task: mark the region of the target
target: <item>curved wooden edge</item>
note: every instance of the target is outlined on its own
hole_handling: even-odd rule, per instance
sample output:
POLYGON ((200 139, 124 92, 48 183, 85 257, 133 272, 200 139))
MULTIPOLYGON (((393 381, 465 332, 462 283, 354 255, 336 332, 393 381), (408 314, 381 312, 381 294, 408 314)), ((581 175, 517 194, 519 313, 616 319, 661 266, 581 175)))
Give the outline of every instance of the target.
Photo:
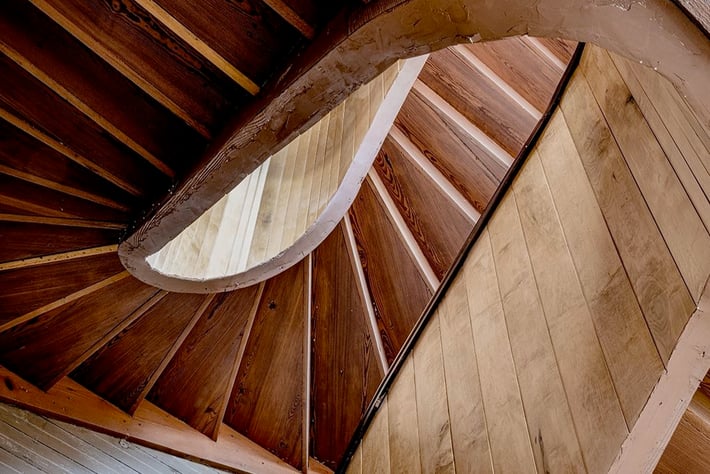
POLYGON ((253 285, 279 274, 301 261, 317 247, 336 227, 352 204, 358 193, 362 182, 370 169, 398 113, 429 55, 424 55, 406 61, 376 114, 351 164, 336 191, 321 214, 297 240, 289 247, 270 259, 243 272, 219 278, 200 280, 165 274, 151 267, 142 254, 127 246, 119 246, 119 257, 129 272, 145 283, 173 292, 208 293, 228 291, 253 285))
POLYGON ((498 39, 509 36, 528 34, 533 36, 558 37, 595 44, 631 59, 651 66, 669 79, 706 123, 710 125, 710 98, 705 92, 706 81, 710 74, 710 45, 704 33, 675 4, 662 0, 649 0, 641 4, 628 0, 609 2, 605 0, 543 0, 533 3, 509 0, 492 3, 473 0, 381 0, 356 7, 337 18, 299 60, 259 98, 239 115, 223 135, 216 140, 192 173, 174 193, 170 194, 121 246, 119 254, 143 259, 161 248, 255 169, 266 159, 344 100, 351 91, 374 77, 400 58, 416 56, 460 42, 498 39))

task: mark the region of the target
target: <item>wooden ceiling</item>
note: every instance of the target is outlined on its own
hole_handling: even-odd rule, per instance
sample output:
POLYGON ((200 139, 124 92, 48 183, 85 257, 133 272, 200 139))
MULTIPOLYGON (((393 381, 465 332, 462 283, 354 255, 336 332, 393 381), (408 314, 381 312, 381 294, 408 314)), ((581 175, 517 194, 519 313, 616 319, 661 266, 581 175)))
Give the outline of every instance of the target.
POLYGON ((564 41, 524 38, 454 47, 431 56, 401 111, 352 209, 326 241, 302 262, 262 284, 215 296, 169 293, 139 282, 122 268, 115 251, 128 226, 150 211, 174 185, 199 166, 203 152, 231 119, 255 101, 345 4, 317 0, 209 1, 198 4, 168 0, 103 1, 37 0, 0 4, 2 82, 0 92, 0 328, 1 399, 232 469, 304 470, 316 459, 335 469, 382 378, 546 107, 575 46, 564 41), (175 445, 173 432, 186 441, 175 445))

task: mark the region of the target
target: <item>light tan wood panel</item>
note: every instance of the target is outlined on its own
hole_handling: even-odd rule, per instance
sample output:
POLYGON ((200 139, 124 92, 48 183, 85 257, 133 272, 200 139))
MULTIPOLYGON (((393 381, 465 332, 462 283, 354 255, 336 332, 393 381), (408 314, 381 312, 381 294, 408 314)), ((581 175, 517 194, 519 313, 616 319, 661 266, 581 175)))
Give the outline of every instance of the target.
POLYGON ((404 364, 398 375, 397 379, 387 397, 389 406, 388 415, 389 444, 390 454, 390 471, 417 474, 421 472, 418 425, 417 418, 417 404, 415 386, 415 376, 412 358, 409 358, 404 364))
POLYGON ((383 401, 363 439, 360 448, 362 455, 361 471, 363 474, 368 473, 384 473, 389 472, 390 460, 389 450, 388 417, 388 406, 386 398, 383 401))

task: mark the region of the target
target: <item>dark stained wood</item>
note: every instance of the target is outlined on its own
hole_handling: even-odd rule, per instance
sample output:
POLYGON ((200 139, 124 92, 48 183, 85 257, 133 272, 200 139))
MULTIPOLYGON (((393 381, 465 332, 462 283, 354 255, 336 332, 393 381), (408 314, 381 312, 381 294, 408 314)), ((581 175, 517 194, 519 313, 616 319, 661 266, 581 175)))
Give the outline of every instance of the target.
POLYGON ((406 248, 397 230, 389 220, 386 211, 376 195, 370 183, 366 179, 349 213, 362 265, 372 301, 387 359, 391 363, 420 316, 432 293, 406 248))
POLYGON ((413 163, 406 153, 395 141, 388 137, 385 141, 375 161, 374 166, 378 174, 436 275, 440 280, 447 273, 459 251, 473 228, 474 223, 448 198, 423 170, 413 163))
POLYGON ((0 272, 0 287, 2 291, 0 295, 0 325, 43 306, 123 271, 123 268, 116 254, 112 253, 48 264, 37 267, 25 268, 0 272))
POLYGON ((98 205, 92 202, 49 189, 0 173, 0 204, 6 209, 5 213, 68 218, 102 221, 126 224, 129 218, 126 214, 111 208, 98 205))
POLYGON ((167 178, 127 147, 109 136, 92 121, 68 104, 6 57, 0 56, 0 74, 3 78, 3 86, 0 90, 0 106, 15 116, 29 123, 35 128, 48 135, 95 164, 99 168, 112 175, 119 181, 137 190, 134 194, 152 195, 161 187, 167 187, 169 182, 167 178))
POLYGON ((145 394, 145 389, 155 378, 156 373, 169 355, 174 345, 199 309, 206 297, 202 295, 173 293, 165 297, 149 310, 140 318, 125 329, 72 373, 72 378, 126 412, 132 413, 145 394))
POLYGON ((710 372, 708 372, 700 384, 699 390, 703 392, 709 399, 710 397, 710 372))
POLYGON ((558 58, 563 64, 567 64, 570 60, 573 54, 577 44, 577 42, 563 39, 549 38, 537 38, 537 40, 558 58))
POLYGON ((259 288, 259 285, 232 292, 218 294, 206 310, 158 380, 148 396, 149 400, 201 432, 215 439, 220 425, 223 408, 228 400, 233 367, 237 362, 238 353, 259 288))
POLYGON ((383 376, 377 358, 377 352, 368 320, 368 316, 359 294, 357 278, 353 271, 342 226, 338 226, 335 231, 313 252, 312 322, 312 345, 311 406, 312 415, 311 430, 311 454, 331 469, 335 469, 340 463, 353 433, 371 400, 383 376))
POLYGON ((273 72, 275 64, 280 63, 291 49, 298 44, 300 36, 285 20, 260 1, 254 0, 209 0, 198 2, 188 2, 177 0, 158 0, 157 2, 171 15, 235 67, 257 84, 262 84, 273 72))
POLYGON ((451 51, 445 49, 432 54, 425 65, 419 77, 422 81, 512 155, 516 156, 537 122, 531 116, 521 111, 518 105, 500 89, 481 73, 471 67, 451 51))
MULTIPOLYGON (((519 37, 502 40, 476 43, 463 46, 474 53, 479 59, 512 88, 522 96, 539 111, 542 112, 546 110, 555 89, 563 73, 553 67, 519 37)), ((564 63, 570 61, 568 56, 564 63)))
POLYGON ((136 205, 136 200, 126 192, 88 170, 30 136, 4 121, 0 120, 0 173, 8 174, 45 187, 118 209, 127 210, 136 205))
POLYGON ((43 389, 47 389, 76 367, 76 362, 99 348, 96 345, 158 291, 131 277, 127 277, 109 286, 49 312, 0 334, 0 364, 43 389))
POLYGON ((299 263, 283 273, 267 281, 241 363, 225 417, 225 423, 294 466, 300 470, 303 462, 302 452, 303 446, 302 432, 305 383, 303 347, 306 316, 304 312, 304 263, 299 263))
POLYGON ((217 115, 228 107, 231 99, 244 95, 242 91, 172 33, 131 0, 110 1, 106 0, 87 2, 80 0, 42 0, 36 4, 56 20, 62 19, 65 28, 77 37, 82 36, 91 38, 89 47, 102 55, 107 54, 113 57, 109 62, 160 102, 204 134, 214 129, 217 115))
POLYGON ((59 226, 34 223, 0 222, 0 262, 4 262, 28 258, 118 243, 120 232, 116 230, 59 226))
POLYGON ((2 42, 33 66, 48 76, 141 146, 178 172, 183 171, 197 156, 204 145, 202 137, 142 91, 73 37, 27 2, 3 2, 0 6, 0 29, 3 33, 2 42))
POLYGON ((451 183, 479 212, 483 211, 506 171, 502 164, 470 140, 465 143, 451 125, 428 105, 416 92, 412 92, 406 100, 395 121, 396 126, 408 137, 451 183))

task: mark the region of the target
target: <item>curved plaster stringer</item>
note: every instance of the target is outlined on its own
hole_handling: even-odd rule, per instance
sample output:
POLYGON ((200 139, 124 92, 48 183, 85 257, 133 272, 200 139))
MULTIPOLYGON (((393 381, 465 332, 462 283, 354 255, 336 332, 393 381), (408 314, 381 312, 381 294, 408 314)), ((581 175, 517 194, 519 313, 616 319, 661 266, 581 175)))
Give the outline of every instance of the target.
POLYGON ((368 84, 364 85, 307 131, 271 157, 161 249, 143 260, 132 260, 131 272, 145 282, 173 292, 212 293, 252 285, 278 274, 300 261, 325 239, 341 219, 352 203, 400 108, 426 60, 427 55, 398 62, 368 84))

